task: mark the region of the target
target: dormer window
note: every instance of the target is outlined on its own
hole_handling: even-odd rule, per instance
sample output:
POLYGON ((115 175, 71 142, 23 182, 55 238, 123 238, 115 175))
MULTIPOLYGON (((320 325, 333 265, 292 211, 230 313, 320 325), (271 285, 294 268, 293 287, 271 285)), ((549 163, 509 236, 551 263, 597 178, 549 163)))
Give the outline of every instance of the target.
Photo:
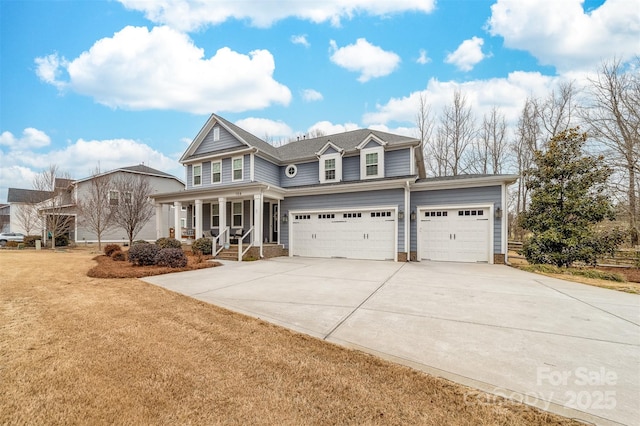
POLYGON ((362 180, 369 179, 380 178, 384 178, 384 143, 376 138, 372 137, 363 142, 357 147, 360 151, 360 175, 362 180))
POLYGON ((338 182, 342 181, 342 155, 344 150, 338 147, 329 141, 316 155, 319 157, 319 179, 320 183, 333 182, 338 182))
POLYGON ((332 181, 336 179, 336 163, 335 158, 331 158, 329 159, 325 159, 324 162, 324 167, 325 181, 332 181))

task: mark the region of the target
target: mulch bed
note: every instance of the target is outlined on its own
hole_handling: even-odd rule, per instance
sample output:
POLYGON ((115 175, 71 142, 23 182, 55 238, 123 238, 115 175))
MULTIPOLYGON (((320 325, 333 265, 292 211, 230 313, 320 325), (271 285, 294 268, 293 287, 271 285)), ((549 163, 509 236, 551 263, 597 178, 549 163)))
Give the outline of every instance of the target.
POLYGON ((97 262, 97 265, 90 269, 87 273, 88 277, 99 278, 139 278, 170 273, 194 270, 221 266, 221 263, 211 260, 213 256, 203 256, 194 254, 189 251, 185 251, 188 262, 187 266, 182 268, 174 268, 155 266, 135 266, 127 261, 114 261, 112 258, 105 255, 96 256, 93 260, 97 262))
POLYGON ((632 282, 640 283, 640 268, 609 267, 599 266, 595 269, 602 271, 610 272, 612 273, 616 273, 625 277, 627 281, 632 282))

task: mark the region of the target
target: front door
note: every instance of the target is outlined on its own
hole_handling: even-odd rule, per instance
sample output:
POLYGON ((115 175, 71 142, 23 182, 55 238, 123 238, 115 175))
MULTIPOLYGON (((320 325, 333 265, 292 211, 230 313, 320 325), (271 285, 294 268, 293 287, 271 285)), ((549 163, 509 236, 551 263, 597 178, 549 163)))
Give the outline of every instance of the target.
POLYGON ((278 204, 276 203, 271 205, 271 216, 272 242, 276 243, 278 240, 278 226, 279 220, 278 213, 278 204))

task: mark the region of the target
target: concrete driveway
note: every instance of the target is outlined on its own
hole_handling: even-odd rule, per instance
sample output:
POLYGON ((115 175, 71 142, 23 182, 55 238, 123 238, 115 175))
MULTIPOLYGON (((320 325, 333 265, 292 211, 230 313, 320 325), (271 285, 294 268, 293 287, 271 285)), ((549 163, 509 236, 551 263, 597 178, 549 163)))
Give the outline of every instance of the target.
MULTIPOLYGON (((497 265, 425 262, 403 263, 333 259, 275 258, 256 262, 227 262, 223 267, 145 278, 147 282, 217 305, 345 346, 362 350, 479 389, 565 415, 598 424, 640 424, 640 296, 548 278, 497 265)), ((468 404, 480 404, 488 402, 469 393, 468 404)))

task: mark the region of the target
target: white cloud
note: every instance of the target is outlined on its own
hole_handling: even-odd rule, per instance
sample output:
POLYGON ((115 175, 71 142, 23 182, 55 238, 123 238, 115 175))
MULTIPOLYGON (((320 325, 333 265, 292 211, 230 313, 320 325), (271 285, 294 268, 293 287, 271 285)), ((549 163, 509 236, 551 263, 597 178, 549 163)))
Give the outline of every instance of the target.
POLYGON ((604 58, 615 56, 625 60, 640 54, 640 23, 637 0, 607 0, 599 7, 587 12, 583 8, 583 0, 498 0, 491 8, 492 14, 487 23, 487 28, 491 35, 503 37, 505 46, 529 52, 543 64, 556 66, 561 73, 574 69, 589 69, 594 67, 604 58))
POLYGON ((483 39, 474 36, 470 39, 463 41, 457 49, 446 57, 445 62, 448 63, 453 64, 459 69, 463 71, 471 71, 475 65, 485 58, 485 56, 482 51, 482 47, 484 43, 483 39))
POLYGON ((293 133, 290 127, 285 122, 261 118, 256 118, 250 117, 244 119, 238 120, 235 124, 256 136, 265 139, 276 137, 290 137, 293 133))
POLYGON ((423 65, 431 62, 431 57, 430 59, 427 55, 427 51, 423 49, 420 49, 418 59, 415 61, 419 64, 423 64, 423 65))
POLYGON ((350 71, 361 73, 357 80, 363 83, 369 81, 370 79, 385 76, 391 74, 398 66, 401 60, 399 56, 394 52, 386 51, 379 47, 371 44, 364 38, 358 38, 356 43, 339 48, 334 40, 329 41, 333 53, 330 58, 332 62, 350 71))
POLYGON ((143 12, 148 19, 155 23, 165 24, 183 31, 191 31, 210 25, 217 25, 230 19, 247 20, 255 27, 268 27, 281 20, 288 18, 296 18, 317 23, 329 22, 335 26, 339 26, 342 19, 350 19, 356 15, 384 16, 390 14, 408 12, 430 13, 434 8, 435 0, 326 0, 319 2, 310 2, 294 0, 281 1, 277 4, 261 0, 236 1, 220 0, 171 0, 159 1, 137 0, 118 0, 127 8, 143 12))
POLYGON ((306 89, 302 91, 302 97, 305 101, 310 102, 323 100, 323 95, 319 92, 313 89, 306 89))
POLYGON ((189 37, 168 27, 155 27, 150 32, 147 28, 127 26, 110 38, 101 39, 76 59, 69 61, 59 58, 55 55, 36 59, 38 76, 45 82, 93 97, 97 102, 111 107, 136 110, 153 109, 186 111, 201 114, 224 111, 235 112, 265 108, 275 103, 287 105, 291 98, 291 90, 273 79, 275 65, 273 55, 268 50, 254 50, 247 55, 232 51, 226 47, 219 49, 213 57, 205 58, 203 49, 197 47, 189 37), (68 81, 59 80, 62 69, 68 73, 68 81))
POLYGON ((32 188, 33 177, 38 173, 52 164, 57 165, 61 172, 67 172, 74 180, 90 176, 94 168, 99 165, 101 169, 105 171, 143 163, 148 166, 174 175, 179 178, 183 179, 184 169, 176 159, 172 159, 143 143, 129 139, 90 140, 79 139, 75 142, 69 144, 63 148, 51 150, 47 152, 27 150, 25 146, 10 146, 8 152, 0 151, 0 164, 11 166, 0 168, 0 197, 6 197, 6 187, 32 188))
POLYGON ((50 137, 43 131, 33 128, 25 128, 21 138, 17 138, 10 132, 6 131, 0 134, 0 145, 8 146, 11 149, 18 149, 41 148, 50 145, 51 141, 50 137))
POLYGON ((304 35, 295 35, 291 36, 291 42, 294 44, 298 44, 302 45, 306 47, 310 47, 310 43, 308 42, 306 34, 304 35))
POLYGON ((555 87, 562 78, 545 76, 537 72, 514 72, 509 74, 507 78, 497 78, 485 80, 478 80, 461 83, 451 81, 443 82, 434 79, 430 80, 425 90, 410 93, 408 96, 391 99, 385 104, 375 106, 377 111, 363 115, 363 122, 368 126, 374 128, 381 125, 387 126, 391 123, 414 123, 416 114, 419 108, 419 99, 421 94, 426 96, 427 102, 431 107, 432 116, 437 120, 444 106, 450 104, 455 90, 459 89, 464 93, 478 120, 494 106, 498 106, 510 124, 515 124, 527 97, 546 97, 551 89, 555 87))
POLYGON ((322 132, 327 135, 335 134, 358 129, 361 127, 354 123, 334 124, 328 121, 321 121, 314 124, 308 129, 307 133, 312 133, 318 130, 322 132))

